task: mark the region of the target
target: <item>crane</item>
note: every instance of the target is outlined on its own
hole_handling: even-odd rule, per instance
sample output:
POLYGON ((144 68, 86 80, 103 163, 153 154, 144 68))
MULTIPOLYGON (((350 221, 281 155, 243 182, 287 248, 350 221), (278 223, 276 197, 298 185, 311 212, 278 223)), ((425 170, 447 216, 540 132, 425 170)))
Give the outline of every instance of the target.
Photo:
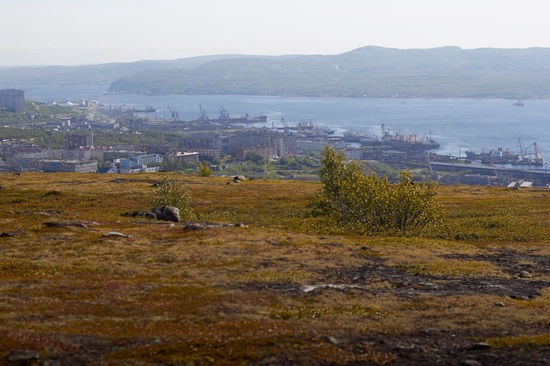
POLYGON ((176 109, 175 110, 175 106, 173 110, 172 108, 169 104, 168 107, 168 108, 171 114, 171 119, 175 121, 178 120, 179 120, 179 115, 176 109))
POLYGON ((203 109, 201 104, 199 104, 199 112, 200 110, 199 121, 200 121, 204 122, 209 120, 210 119, 208 115, 206 110, 204 108, 203 109))
POLYGON ((230 122, 230 118, 229 114, 226 110, 222 104, 219 109, 220 114, 219 121, 227 124, 230 122))

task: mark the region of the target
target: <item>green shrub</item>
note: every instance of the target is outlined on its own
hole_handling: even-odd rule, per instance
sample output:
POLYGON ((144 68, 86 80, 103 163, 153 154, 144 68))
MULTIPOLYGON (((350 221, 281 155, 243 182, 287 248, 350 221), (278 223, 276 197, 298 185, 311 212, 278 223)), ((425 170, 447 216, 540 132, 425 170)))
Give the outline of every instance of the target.
POLYGON ((168 206, 172 206, 178 208, 180 213, 180 218, 183 220, 193 218, 195 215, 191 206, 191 197, 187 185, 180 183, 177 179, 165 177, 159 181, 157 185, 155 194, 152 201, 153 207, 168 206))
POLYGON ((204 162, 200 162, 197 167, 198 171, 198 176, 204 177, 208 177, 212 175, 213 173, 213 172, 208 163, 204 162))
POLYGON ((322 167, 319 173, 324 188, 313 203, 313 214, 329 216, 339 225, 353 231, 369 234, 385 231, 400 234, 416 232, 421 228, 436 221, 440 208, 432 199, 436 193, 436 187, 432 184, 424 184, 412 183, 409 172, 402 172, 399 183, 393 184, 386 178, 381 178, 374 175, 366 175, 360 163, 356 161, 350 162, 346 161, 345 152, 327 146, 324 151, 322 161, 322 167))

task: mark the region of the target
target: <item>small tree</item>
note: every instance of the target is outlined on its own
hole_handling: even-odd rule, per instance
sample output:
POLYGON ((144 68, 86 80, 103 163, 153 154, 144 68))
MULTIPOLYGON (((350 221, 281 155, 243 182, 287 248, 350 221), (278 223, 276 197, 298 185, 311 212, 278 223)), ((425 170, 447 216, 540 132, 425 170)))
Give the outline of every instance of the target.
POLYGON ((212 175, 213 173, 213 172, 208 163, 204 162, 200 162, 197 166, 198 170, 198 175, 201 177, 208 177, 212 175))
POLYGON ((351 230, 366 233, 373 233, 385 230, 403 233, 415 231, 431 222, 435 221, 439 208, 432 199, 436 192, 435 186, 431 184, 416 184, 412 182, 408 172, 401 173, 401 179, 399 183, 393 184, 386 178, 381 178, 374 175, 365 175, 361 164, 357 161, 347 162, 344 151, 337 151, 328 145, 323 152, 322 167, 319 173, 323 188, 313 205, 315 214, 321 214, 330 216, 339 224, 351 230))
POLYGON ((180 183, 177 179, 164 177, 158 182, 155 194, 152 200, 152 204, 154 208, 162 206, 172 206, 178 208, 182 220, 193 218, 195 215, 191 206, 191 196, 187 185, 180 183))

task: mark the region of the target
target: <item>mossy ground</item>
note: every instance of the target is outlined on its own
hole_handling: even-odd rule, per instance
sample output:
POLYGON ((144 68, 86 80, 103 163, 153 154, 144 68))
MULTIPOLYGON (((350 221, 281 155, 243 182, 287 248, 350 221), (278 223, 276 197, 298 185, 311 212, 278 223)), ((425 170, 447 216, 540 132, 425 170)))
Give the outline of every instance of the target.
POLYGON ((193 206, 200 222, 243 222, 247 227, 214 228, 202 231, 184 232, 182 225, 121 216, 124 212, 150 209, 155 184, 163 174, 128 176, 24 173, 0 175, 0 235, 0 281, 0 359, 5 361, 13 349, 30 349, 40 353, 40 361, 57 360, 62 364, 382 364, 414 364, 439 361, 451 364, 470 359, 486 360, 487 352, 470 350, 474 342, 488 342, 503 365, 518 359, 528 365, 550 357, 548 312, 550 305, 550 191, 541 189, 519 191, 484 187, 439 187, 437 199, 445 208, 444 221, 423 237, 359 236, 343 232, 307 215, 307 204, 320 188, 319 183, 290 181, 256 180, 227 184, 228 178, 177 176, 178 180, 189 185, 193 206), (51 228, 45 222, 83 223, 51 228), (128 238, 102 236, 111 231, 127 234, 128 238), (531 277, 519 277, 522 271, 530 272, 531 277))

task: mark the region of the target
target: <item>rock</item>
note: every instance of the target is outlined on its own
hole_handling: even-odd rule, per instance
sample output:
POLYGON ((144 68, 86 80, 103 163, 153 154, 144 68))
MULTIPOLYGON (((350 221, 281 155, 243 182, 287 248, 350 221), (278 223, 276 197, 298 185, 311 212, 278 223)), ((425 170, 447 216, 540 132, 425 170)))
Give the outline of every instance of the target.
POLYGON ((499 301, 500 302, 495 302, 494 305, 496 307, 505 307, 505 304, 504 303, 499 301))
POLYGON ((11 350, 8 357, 8 361, 12 362, 16 362, 34 360, 39 359, 39 355, 38 352, 31 350, 17 350, 13 349, 15 350, 11 350))
POLYGON ((156 213, 148 211, 134 211, 132 212, 127 212, 122 214, 123 216, 130 217, 139 217, 156 220, 158 218, 157 217, 156 213))
POLYGON ((102 237, 116 237, 129 238, 129 236, 125 234, 118 232, 110 232, 103 234, 102 237))
POLYGON ((524 295, 510 295, 510 298, 517 300, 529 300, 529 297, 524 295))
POLYGON ((479 361, 473 360, 464 360, 459 364, 462 366, 482 366, 482 365, 479 361))
POLYGON ((161 206, 157 208, 155 208, 151 211, 156 214, 157 219, 163 221, 168 221, 179 222, 180 220, 180 213, 178 208, 171 206, 161 206))
POLYGON ((78 227, 86 229, 88 229, 88 227, 85 223, 76 221, 72 222, 45 222, 43 223, 45 226, 53 228, 66 227, 72 226, 73 227, 78 227))
POLYGON ((487 343, 483 342, 479 342, 472 345, 471 349, 474 350, 484 350, 491 349, 491 346, 487 343))
POLYGON ((11 233, 6 232, 2 232, 1 234, 0 232, 0 237, 14 237, 15 235, 11 233))
POLYGON ((336 345, 340 343, 340 341, 334 337, 330 336, 328 336, 327 339, 328 342, 332 344, 336 345))
POLYGON ((206 228, 203 224, 197 223, 191 223, 186 225, 185 225, 183 229, 185 231, 190 231, 205 230, 206 228))
POLYGON ((521 271, 519 275, 520 278, 531 278, 533 277, 529 272, 525 271, 521 271))
POLYGON ((246 180, 245 176, 241 175, 237 175, 239 176, 235 176, 233 180, 234 180, 234 182, 238 181, 242 181, 246 180))

